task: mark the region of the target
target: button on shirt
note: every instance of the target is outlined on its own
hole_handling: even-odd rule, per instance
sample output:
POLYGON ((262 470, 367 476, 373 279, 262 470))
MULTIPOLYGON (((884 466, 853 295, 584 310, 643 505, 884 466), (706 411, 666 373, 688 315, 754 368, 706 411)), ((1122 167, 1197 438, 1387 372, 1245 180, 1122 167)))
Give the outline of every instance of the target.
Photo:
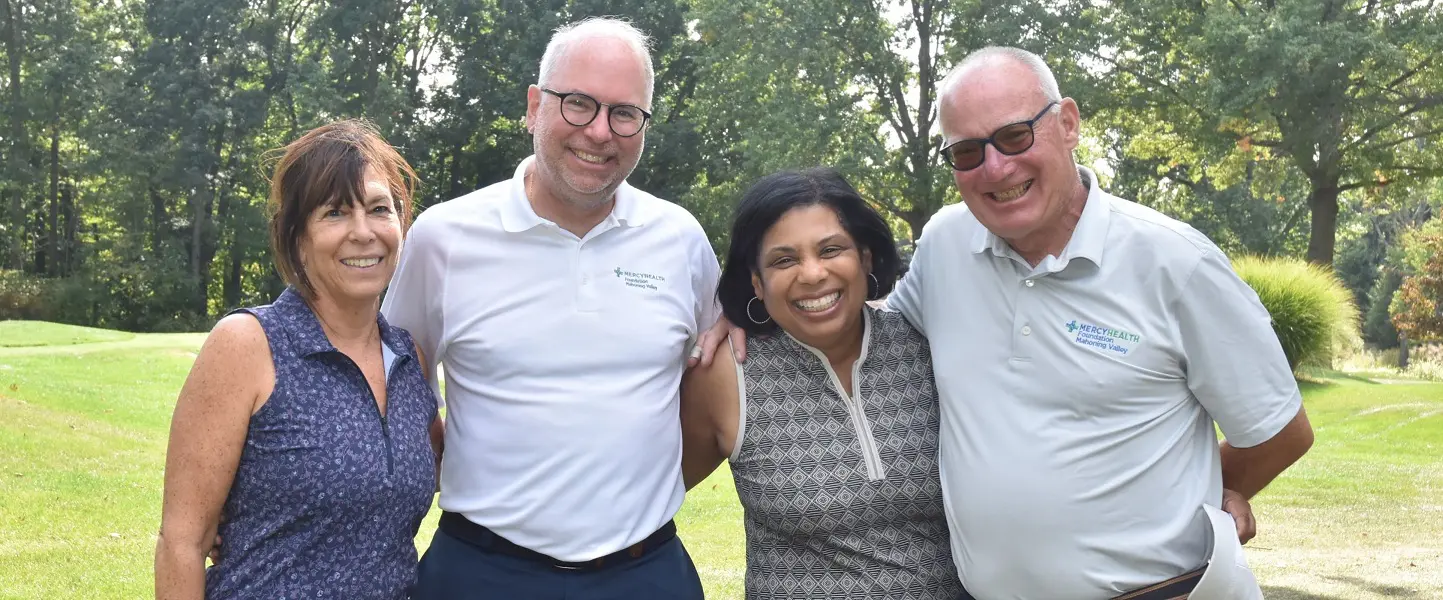
POLYGON ((1235 447, 1250 447, 1270 439, 1297 414, 1302 400, 1265 309, 1216 246, 1188 225, 1099 190, 1091 171, 1079 169, 1090 188, 1085 207, 1067 248, 1032 267, 960 204, 938 211, 923 232, 910 271, 888 301, 930 339, 941 403, 940 466, 955 557, 963 583, 978 600, 1024 599, 1099 600, 1159 582, 1203 566, 1209 550, 1211 531, 1200 506, 1221 502, 1221 470, 1214 421, 1235 447))
POLYGON ((622 183, 607 219, 581 238, 536 215, 524 193, 524 177, 533 157, 520 164, 513 178, 427 209, 414 223, 382 310, 393 323, 409 329, 430 361, 444 363, 447 416, 440 505, 520 545, 565 561, 587 561, 639 542, 673 517, 685 495, 680 469, 679 387, 690 343, 719 317, 714 295, 720 268, 701 226, 686 210, 622 183))

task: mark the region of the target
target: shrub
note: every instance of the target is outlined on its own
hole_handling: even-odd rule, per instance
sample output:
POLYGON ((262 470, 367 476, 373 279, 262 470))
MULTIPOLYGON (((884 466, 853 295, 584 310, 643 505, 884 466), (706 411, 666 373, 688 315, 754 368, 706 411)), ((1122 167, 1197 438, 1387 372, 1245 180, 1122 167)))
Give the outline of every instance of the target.
POLYGON ((1333 358, 1353 351, 1362 346, 1358 331, 1358 313, 1351 292, 1329 271, 1297 259, 1279 258, 1241 257, 1234 262, 1234 268, 1242 279, 1253 288, 1272 317, 1272 324, 1291 367, 1295 369, 1302 364, 1329 366, 1333 358))
POLYGON ((48 281, 42 278, 30 276, 18 271, 8 270, 0 270, 0 320, 46 320, 47 312, 47 298, 50 286, 48 281))
POLYGON ((1404 236, 1403 249, 1408 270, 1390 305, 1393 324, 1400 333, 1407 335, 1410 340, 1436 339, 1443 336, 1443 306, 1439 306, 1439 300, 1443 295, 1443 229, 1436 220, 1417 230, 1410 232, 1404 236))

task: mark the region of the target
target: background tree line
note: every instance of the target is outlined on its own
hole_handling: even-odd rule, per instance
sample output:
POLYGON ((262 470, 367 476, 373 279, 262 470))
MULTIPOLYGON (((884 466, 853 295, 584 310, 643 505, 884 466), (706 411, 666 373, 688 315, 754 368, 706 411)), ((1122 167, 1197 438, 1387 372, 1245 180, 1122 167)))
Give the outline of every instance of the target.
POLYGON ((421 174, 423 208, 506 178, 531 148, 520 119, 550 30, 589 14, 627 17, 655 38, 657 89, 647 152, 631 183, 684 205, 700 219, 721 252, 732 204, 751 181, 773 170, 826 164, 839 168, 894 221, 898 238, 910 242, 935 210, 958 199, 937 156, 936 83, 964 54, 988 44, 1019 45, 1044 55, 1085 114, 1086 139, 1079 158, 1098 168, 1110 190, 1191 222, 1232 253, 1299 256, 1337 269, 1367 316, 1368 339, 1386 346, 1396 339, 1387 307, 1412 268, 1400 242, 1432 217, 1443 196, 1443 13, 1433 0, 957 0, 343 0, 0 0, 0 317, 40 318, 134 330, 194 330, 235 306, 264 301, 280 290, 265 248, 266 154, 310 128, 342 116, 371 118, 421 174))

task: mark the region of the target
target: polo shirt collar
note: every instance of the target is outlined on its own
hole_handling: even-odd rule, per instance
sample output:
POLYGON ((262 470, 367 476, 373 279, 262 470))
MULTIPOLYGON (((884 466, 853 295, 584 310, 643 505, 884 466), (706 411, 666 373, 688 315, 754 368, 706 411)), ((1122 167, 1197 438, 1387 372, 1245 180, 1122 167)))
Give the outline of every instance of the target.
POLYGON ((1065 264, 1073 258, 1084 258, 1101 267, 1105 248, 1111 211, 1109 195, 1101 190, 1094 173, 1088 168, 1079 166, 1078 171, 1089 190, 1083 211, 1069 241, 1062 251, 1059 262, 1065 264))
MULTIPOLYGON (((300 357, 310 357, 318 354, 335 353, 340 352, 329 340, 315 312, 294 287, 288 286, 274 302, 273 307, 279 310, 287 324, 292 344, 300 357)), ((406 343, 405 338, 398 329, 390 326, 385 317, 378 312, 377 319, 382 343, 396 356, 406 356, 416 360, 414 345, 406 343)))
MULTIPOLYGON (((552 223, 536 214, 525 192, 525 176, 536 157, 532 155, 523 160, 514 171, 509 192, 504 197, 504 202, 500 212, 502 226, 505 231, 515 233, 526 231, 538 226, 552 223)), ((636 197, 637 191, 624 181, 616 191, 613 209, 597 228, 608 229, 615 227, 637 227, 645 225, 651 217, 639 204, 636 197)))
MULTIPOLYGON (((1088 192, 1083 211, 1069 241, 1058 258, 1057 263, 1064 265, 1073 258, 1084 258, 1100 266, 1103 256, 1110 215, 1110 202, 1107 194, 1101 191, 1093 171, 1085 167, 1077 166, 1078 171, 1088 188, 1088 192)), ((978 254, 990 250, 996 257, 1009 257, 1016 254, 1006 241, 979 224, 971 242, 971 253, 978 254)))

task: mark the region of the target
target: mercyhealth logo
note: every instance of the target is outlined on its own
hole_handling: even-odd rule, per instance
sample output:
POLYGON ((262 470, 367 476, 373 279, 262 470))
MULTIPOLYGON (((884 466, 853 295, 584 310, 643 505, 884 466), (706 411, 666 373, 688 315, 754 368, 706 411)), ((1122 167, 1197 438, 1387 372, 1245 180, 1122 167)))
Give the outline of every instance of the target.
POLYGON ((628 286, 640 289, 645 289, 654 291, 658 289, 658 285, 666 280, 663 276, 637 271, 629 271, 618 267, 612 272, 628 286))
POLYGON ((1064 325, 1068 333, 1075 343, 1120 356, 1127 356, 1140 342, 1140 338, 1137 334, 1117 329, 1072 320, 1064 325))

